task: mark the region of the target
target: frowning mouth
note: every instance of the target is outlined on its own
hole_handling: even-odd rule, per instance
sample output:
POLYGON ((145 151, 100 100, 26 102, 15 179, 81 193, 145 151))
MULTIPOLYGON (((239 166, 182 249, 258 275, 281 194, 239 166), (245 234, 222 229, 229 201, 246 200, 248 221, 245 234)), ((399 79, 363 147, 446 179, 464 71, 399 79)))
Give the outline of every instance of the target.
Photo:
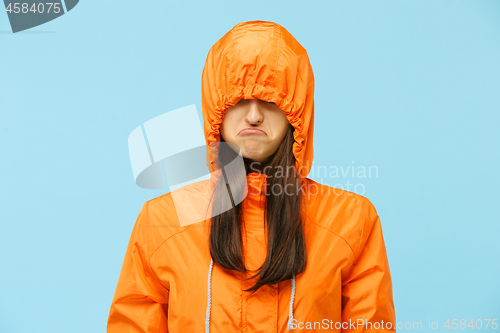
POLYGON ((248 128, 246 128, 242 130, 237 134, 239 135, 254 134, 261 135, 266 135, 268 134, 264 131, 258 128, 252 127, 248 128))

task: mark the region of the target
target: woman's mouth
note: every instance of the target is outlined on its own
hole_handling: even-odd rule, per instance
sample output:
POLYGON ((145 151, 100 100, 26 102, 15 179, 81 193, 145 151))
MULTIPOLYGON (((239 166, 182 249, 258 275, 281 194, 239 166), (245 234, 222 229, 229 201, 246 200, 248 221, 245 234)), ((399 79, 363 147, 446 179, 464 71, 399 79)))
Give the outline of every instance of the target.
POLYGON ((264 131, 258 128, 254 128, 256 127, 252 128, 246 128, 242 130, 237 134, 239 135, 254 134, 261 135, 266 135, 268 134, 264 131))

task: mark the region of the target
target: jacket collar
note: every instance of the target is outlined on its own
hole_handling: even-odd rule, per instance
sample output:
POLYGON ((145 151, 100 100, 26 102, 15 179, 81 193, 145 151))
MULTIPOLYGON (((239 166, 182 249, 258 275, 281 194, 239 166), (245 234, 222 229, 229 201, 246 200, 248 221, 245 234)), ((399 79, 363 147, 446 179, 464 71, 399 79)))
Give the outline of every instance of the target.
POLYGON ((252 173, 247 174, 246 179, 247 177, 247 188, 248 190, 247 197, 251 198, 256 196, 259 197, 265 194, 266 193, 266 189, 264 185, 265 184, 267 179, 267 175, 254 172, 250 172, 252 173))

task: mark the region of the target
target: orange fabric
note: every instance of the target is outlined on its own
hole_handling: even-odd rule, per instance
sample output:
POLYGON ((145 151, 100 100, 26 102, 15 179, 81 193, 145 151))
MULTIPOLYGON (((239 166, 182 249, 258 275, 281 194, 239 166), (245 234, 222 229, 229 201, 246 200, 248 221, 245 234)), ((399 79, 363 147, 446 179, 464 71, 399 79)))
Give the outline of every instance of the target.
MULTIPOLYGON (((395 311, 393 302, 391 278, 380 219, 375 208, 369 200, 361 195, 320 184, 306 177, 312 165, 313 156, 314 80, 306 51, 282 26, 271 22, 253 21, 238 24, 214 45, 208 55, 202 77, 202 102, 209 171, 215 171, 213 155, 218 152, 208 149, 209 143, 219 141, 219 127, 226 109, 242 98, 258 98, 276 103, 286 114, 289 121, 296 129, 293 149, 302 178, 306 202, 304 228, 307 251, 307 265, 305 271, 297 276, 293 311, 296 327, 292 332, 332 331, 337 332, 395 332, 395 311), (388 321, 393 329, 386 329, 388 321)), ((179 205, 175 206, 171 192, 145 202, 138 216, 127 249, 110 310, 107 326, 107 333, 151 333, 204 332, 207 306, 207 281, 211 257, 208 247, 209 219, 181 228, 178 218, 179 205)), ((247 177, 249 191, 243 202, 244 223, 242 234, 245 264, 251 271, 246 275, 214 265, 211 280, 210 332, 287 332, 291 286, 290 280, 262 287, 254 294, 242 291, 253 285, 256 280, 245 281, 263 264, 266 254, 266 227, 264 223, 262 198, 265 175, 250 173, 247 177)), ((175 190, 187 193, 202 193, 211 189, 207 179, 175 190)))
MULTIPOLYGON (((220 141, 219 130, 225 109, 234 105, 241 99, 259 98, 269 102, 273 102, 284 111, 290 123, 295 127, 293 151, 296 161, 296 169, 304 179, 312 168, 313 154, 314 102, 314 80, 313 71, 306 51, 285 28, 271 22, 254 21, 238 24, 219 40, 209 51, 202 75, 202 107, 205 136, 207 144, 220 141)), ((210 171, 215 170, 210 148, 207 154, 210 158, 210 171)))

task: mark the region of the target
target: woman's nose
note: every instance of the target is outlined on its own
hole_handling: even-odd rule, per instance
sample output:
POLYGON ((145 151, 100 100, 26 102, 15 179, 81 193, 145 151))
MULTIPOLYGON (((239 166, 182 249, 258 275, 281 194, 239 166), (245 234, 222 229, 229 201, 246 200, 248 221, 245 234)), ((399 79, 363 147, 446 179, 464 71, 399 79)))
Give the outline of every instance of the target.
POLYGON ((249 108, 247 111, 245 119, 249 124, 258 124, 262 123, 264 116, 260 108, 259 100, 254 98, 250 100, 248 104, 249 108))

